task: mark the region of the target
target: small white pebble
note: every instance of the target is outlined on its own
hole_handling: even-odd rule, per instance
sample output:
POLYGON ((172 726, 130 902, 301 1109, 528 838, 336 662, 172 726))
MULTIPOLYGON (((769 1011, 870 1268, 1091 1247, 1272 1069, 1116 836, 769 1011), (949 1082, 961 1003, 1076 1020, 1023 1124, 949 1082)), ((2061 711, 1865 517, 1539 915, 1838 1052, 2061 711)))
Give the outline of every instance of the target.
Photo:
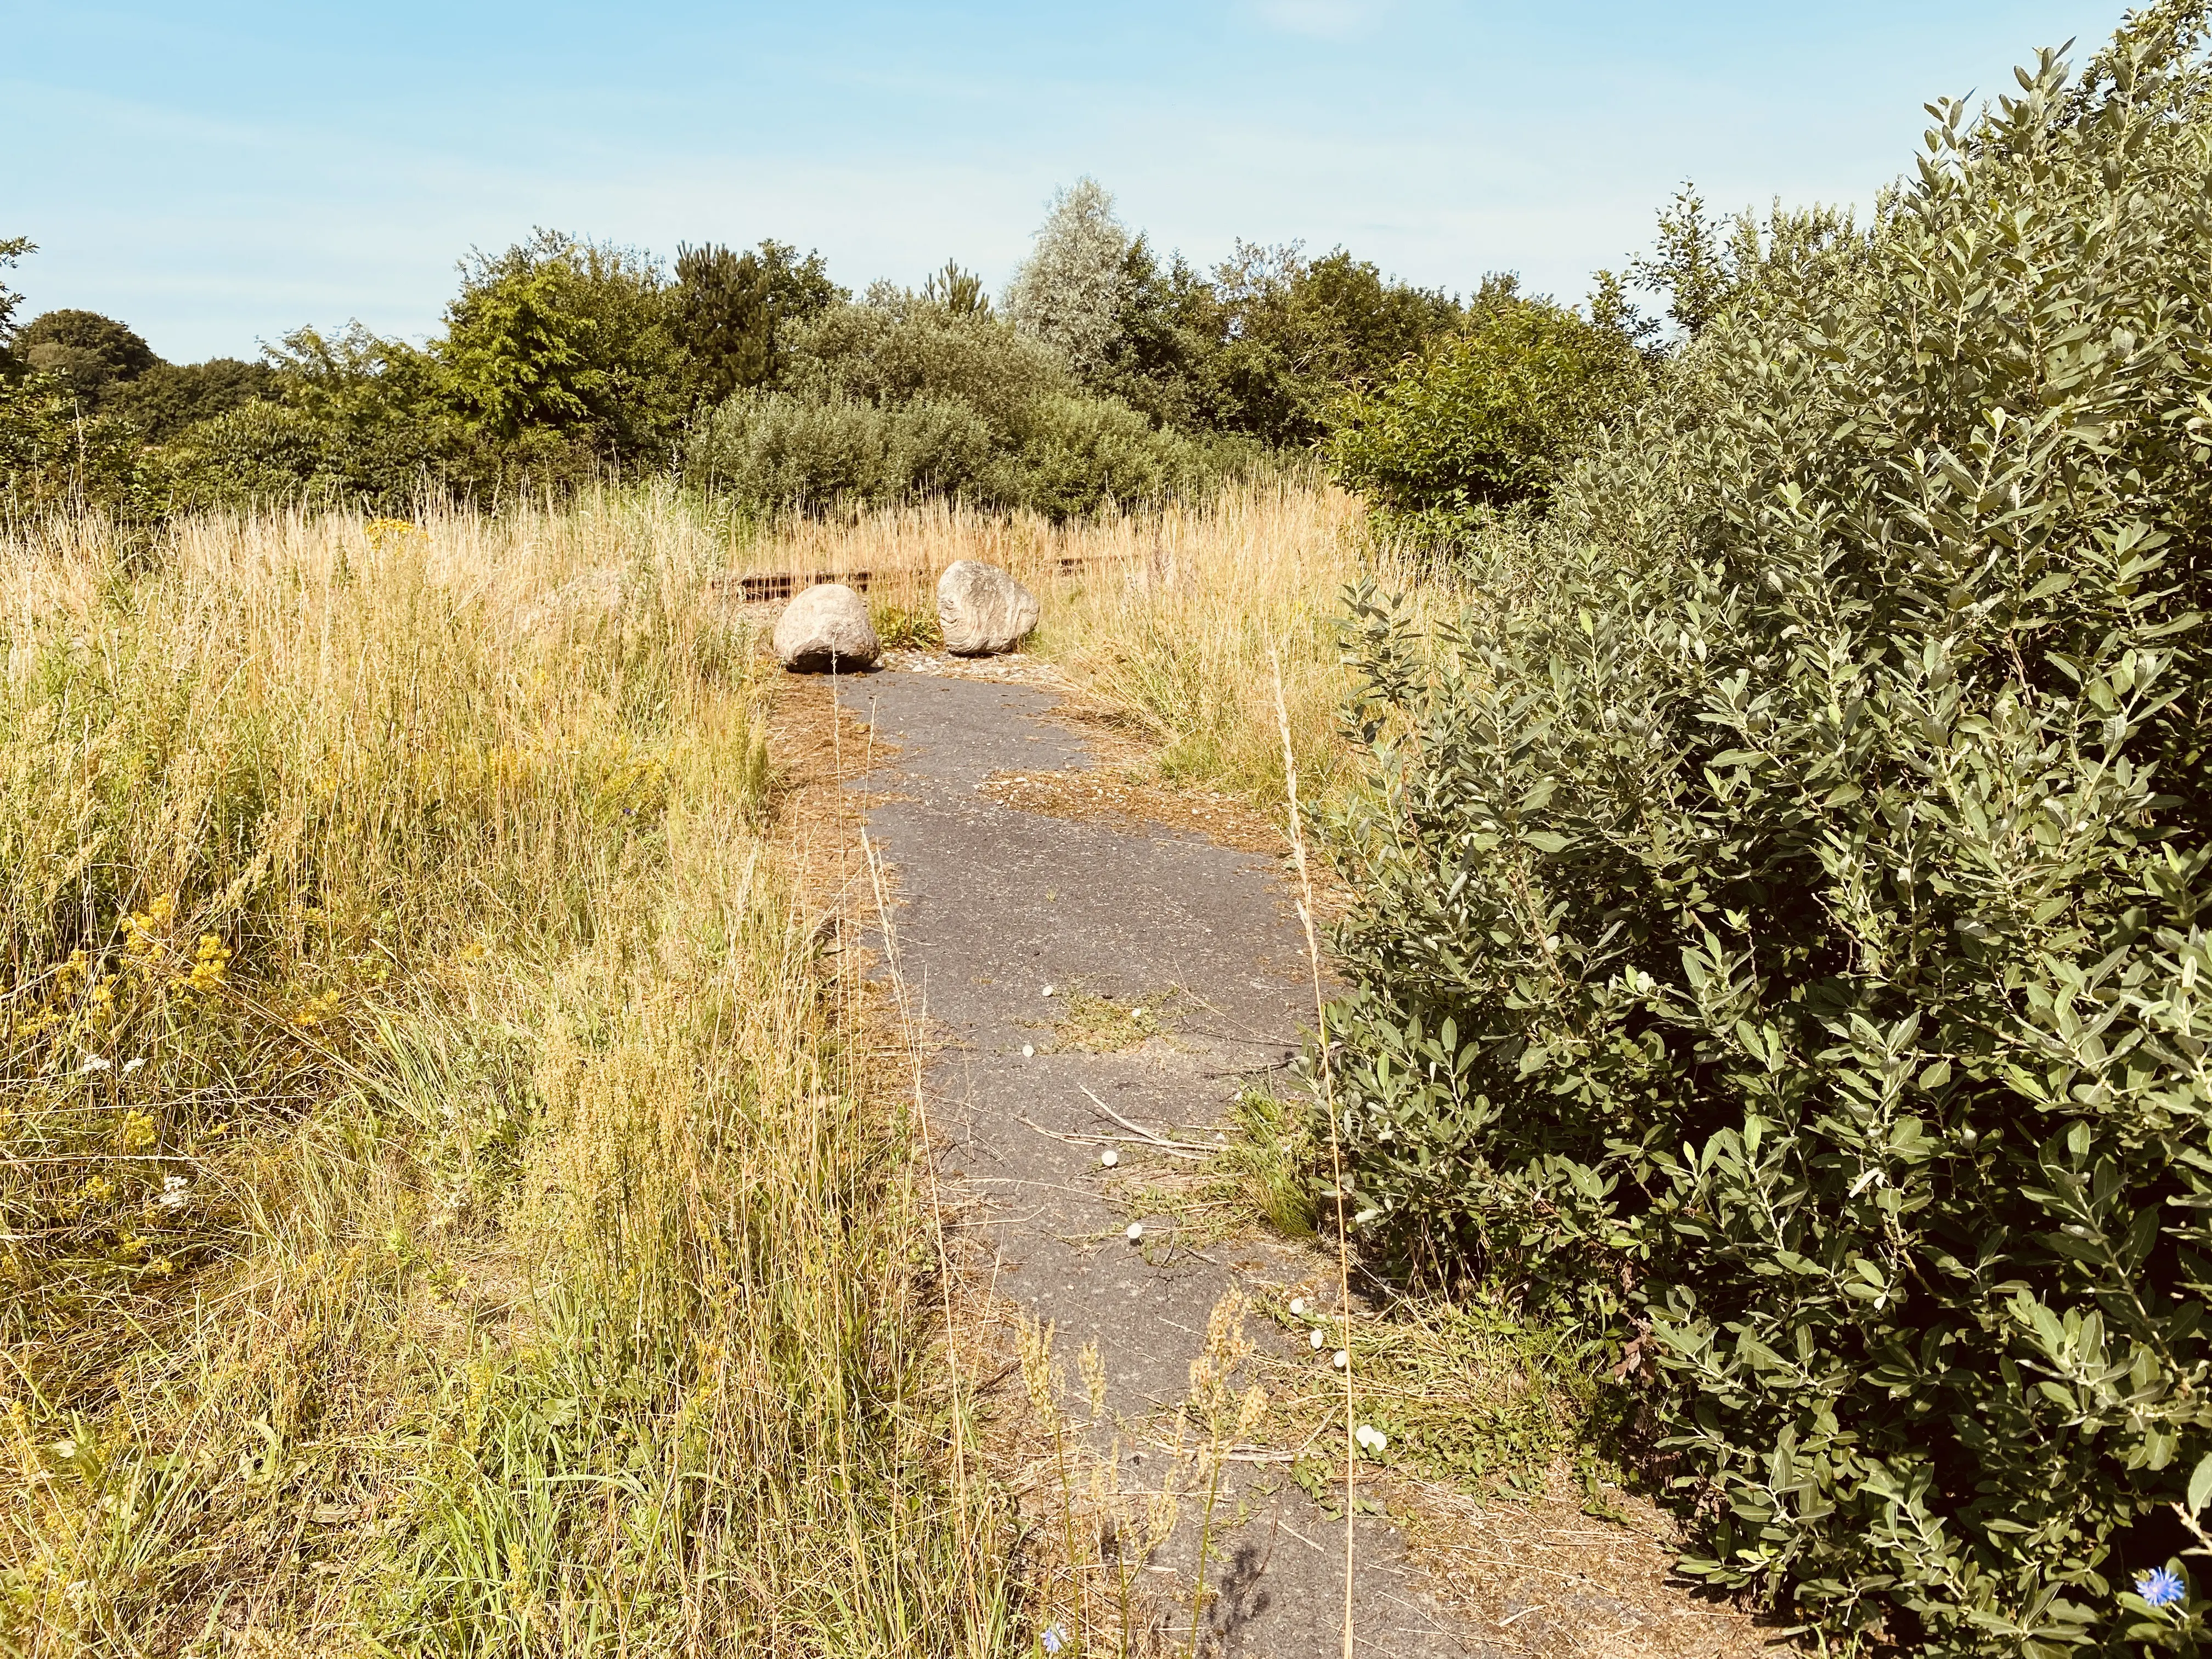
POLYGON ((1048 984, 1042 987, 1042 994, 1048 999, 1054 994, 1054 987, 1048 984))
POLYGON ((1034 1046, 1030 1044, 1024 1044, 1022 1050, 1024 1058, 1033 1058, 1035 1054, 1034 1046))
POLYGON ((1292 1297, 1289 1304, 1289 1312, 1294 1316, 1303 1316, 1306 1310, 1304 1299, 1301 1297, 1292 1297))
POLYGON ((1125 1236, 1127 1241, 1133 1243, 1139 1242, 1143 1236, 1143 1228, 1140 1223, 1132 1223, 1126 1231, 1125 1236))
POLYGON ((1133 1010, 1132 1018, 1140 1021, 1147 1018, 1149 1011, 1146 1007, 1139 1006, 1133 1010))
POLYGON ((1324 1334, 1316 1328, 1310 1332, 1310 1345, 1317 1351, 1324 1346, 1324 1334))
POLYGON ((1335 1369, 1345 1370, 1348 1368, 1349 1359, 1348 1351, 1338 1350, 1334 1354, 1332 1362, 1335 1369))
POLYGON ((1110 1168, 1115 1166, 1118 1162, 1118 1154, 1115 1150, 1109 1148, 1101 1152, 1099 1160, 1102 1165, 1110 1168))

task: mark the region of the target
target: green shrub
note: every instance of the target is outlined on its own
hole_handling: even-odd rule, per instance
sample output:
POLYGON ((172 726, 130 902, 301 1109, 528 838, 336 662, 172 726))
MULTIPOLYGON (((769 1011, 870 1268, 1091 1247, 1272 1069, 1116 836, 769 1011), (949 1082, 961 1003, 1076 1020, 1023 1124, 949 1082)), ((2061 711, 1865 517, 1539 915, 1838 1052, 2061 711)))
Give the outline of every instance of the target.
POLYGON ((1038 399, 1022 411, 1019 424, 1018 502, 1057 519, 1096 512, 1112 504, 1132 505, 1203 488, 1218 476, 1214 452, 1174 431, 1156 430, 1144 416, 1116 399, 1059 395, 1038 399))
POLYGON ((1012 438, 1022 410, 1039 398, 1075 393, 1080 390, 1064 359, 1045 343, 983 313, 963 312, 885 287, 870 295, 867 303, 834 306, 784 331, 787 362, 779 384, 782 389, 814 400, 853 399, 882 405, 958 399, 975 411, 1003 441, 1012 438))
POLYGON ((111 416, 85 414, 66 381, 36 370, 16 380, 0 377, 0 514, 38 514, 87 507, 131 514, 144 510, 152 489, 139 453, 137 433, 128 423, 111 416))
POLYGON ((277 371, 267 363, 219 357, 196 364, 154 363, 133 379, 113 385, 107 392, 106 408, 131 422, 150 443, 164 443, 200 421, 210 419, 253 400, 276 398, 282 385, 277 371))
POLYGON ((1706 1540, 1686 1565, 1720 1586, 1760 1586, 1816 1628, 1958 1656, 2197 1649, 2205 1595, 2154 1609, 2130 1584, 2180 1557, 2212 1494, 2212 946, 2204 612, 2212 595, 2212 86, 2194 31, 2162 15, 2132 27, 2078 86, 2048 58, 1991 114, 1942 106, 1926 156, 1863 233, 1831 221, 1790 221, 1680 359, 1679 382, 1567 472, 1546 524, 1477 538, 1473 610, 1455 630, 1422 640, 1370 592, 1357 609, 1377 795, 1345 829, 1346 859, 1365 903, 1342 941, 1353 990, 1332 1018, 1356 1216, 1370 1245, 1435 1271, 1509 1276, 1584 1334, 1608 1333, 1654 1417, 1706 1540))
POLYGON ((114 388, 131 381, 160 362, 144 339, 125 325, 103 315, 82 309, 62 309, 43 313, 23 327, 15 344, 29 367, 67 386, 73 396, 89 410, 98 409, 114 388))
POLYGON ((690 361, 698 393, 706 402, 717 404, 736 391, 761 386, 775 380, 785 362, 781 337, 787 327, 849 296, 830 280, 819 253, 799 257, 794 247, 767 239, 756 250, 739 254, 720 244, 693 247, 679 244, 676 266, 677 283, 669 295, 672 327, 690 361))
MULTIPOLYGON (((13 378, 20 375, 24 367, 15 348, 16 326, 13 319, 24 297, 0 282, 0 378, 13 378)), ((12 268, 25 256, 35 251, 35 246, 27 237, 0 237, 0 270, 12 268)))
POLYGON ((555 433, 619 462, 665 459, 690 407, 691 364, 676 334, 669 288, 657 263, 634 251, 542 231, 495 258, 479 256, 465 265, 462 291, 447 308, 447 334, 431 349, 445 377, 439 394, 476 434, 510 441, 526 431, 555 433))
POLYGON ((346 476, 332 429, 295 406, 255 400, 191 427, 164 454, 164 476, 179 507, 234 507, 301 501, 324 501, 344 492, 346 476))
POLYGON ((972 492, 993 470, 1000 451, 988 426, 974 410, 957 399, 921 401, 889 408, 848 397, 812 398, 772 392, 737 394, 719 408, 695 434, 689 453, 689 474, 696 483, 761 507, 886 504, 923 491, 972 492))
POLYGON ((1372 391, 1346 396, 1334 408, 1326 452, 1338 481, 1375 501, 1389 526, 1429 538, 1455 533, 1485 510, 1548 500, 1560 471, 1601 423, 1623 415, 1642 398, 1651 368, 1630 334, 1547 301, 1518 295, 1510 280, 1486 284, 1459 331, 1440 337, 1372 391))
POLYGON ((881 505, 930 494, 949 495, 988 506, 1033 508, 1056 518, 1201 487, 1249 459, 1234 444, 1204 444, 1162 429, 1119 400, 1085 395, 1056 350, 977 306, 957 307, 879 285, 863 304, 836 305, 784 331, 785 368, 778 390, 738 393, 696 428, 686 447, 685 472, 694 483, 765 508, 881 505))

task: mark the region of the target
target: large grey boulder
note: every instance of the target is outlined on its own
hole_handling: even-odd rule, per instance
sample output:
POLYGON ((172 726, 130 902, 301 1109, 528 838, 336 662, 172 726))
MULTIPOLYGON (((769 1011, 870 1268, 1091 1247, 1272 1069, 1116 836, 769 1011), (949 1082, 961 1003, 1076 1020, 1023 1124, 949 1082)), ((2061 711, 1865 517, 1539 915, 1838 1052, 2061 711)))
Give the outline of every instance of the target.
POLYGON ((880 656, 880 643, 869 621, 866 604, 857 592, 842 584, 830 583, 811 586, 792 600, 778 619, 772 635, 775 652, 785 668, 797 672, 851 672, 874 665, 880 656))
POLYGON ((938 593, 939 620, 947 651, 957 655, 988 655, 1011 650, 1036 627, 1041 612, 1038 599, 1004 569, 976 561, 961 560, 949 566, 939 580, 938 593))

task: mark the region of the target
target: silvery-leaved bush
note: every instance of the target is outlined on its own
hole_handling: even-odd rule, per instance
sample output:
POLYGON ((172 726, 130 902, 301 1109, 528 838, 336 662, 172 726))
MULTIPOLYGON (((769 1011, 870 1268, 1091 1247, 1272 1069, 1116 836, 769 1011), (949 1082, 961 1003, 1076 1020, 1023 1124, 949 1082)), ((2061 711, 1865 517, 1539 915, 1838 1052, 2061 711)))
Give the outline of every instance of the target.
POLYGON ((2212 39, 2200 4, 2143 7, 2079 74, 2046 53, 1996 103, 1938 102, 1924 149, 1869 218, 1782 210, 1729 246, 1707 237, 1711 286, 1639 410, 1603 426, 1558 480, 1547 513, 1466 526, 1451 550, 1466 608, 1438 630, 1371 586, 1352 599, 1352 724, 1375 764, 1340 842, 1358 908, 1345 925, 1330 1099, 1364 1250, 1509 1282, 1565 1341, 1639 1358, 1626 1384, 1702 1498, 1682 1571, 1775 1601, 1839 1652, 1905 1628, 1933 1659, 2191 1647, 2194 1629, 2137 1625, 2153 1596, 2091 1595, 2083 1587, 2142 1518, 2212 1502, 2212 790, 2204 688, 2212 679, 2212 39))

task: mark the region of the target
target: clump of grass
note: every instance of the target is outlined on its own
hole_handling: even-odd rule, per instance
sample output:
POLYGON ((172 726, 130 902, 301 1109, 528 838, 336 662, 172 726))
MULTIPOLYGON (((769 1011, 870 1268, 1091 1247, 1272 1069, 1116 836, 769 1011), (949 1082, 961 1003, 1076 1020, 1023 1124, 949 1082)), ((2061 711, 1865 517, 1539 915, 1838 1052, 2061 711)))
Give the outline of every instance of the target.
POLYGON ((871 623, 881 643, 885 648, 935 650, 943 645, 942 628, 933 606, 911 606, 886 599, 870 604, 871 623))
POLYGON ((1303 1103, 1286 1100, 1266 1087, 1253 1085, 1242 1090, 1231 1109, 1229 1141, 1219 1158, 1222 1182, 1255 1218, 1290 1239, 1313 1238, 1320 1217, 1309 1109, 1303 1103))
POLYGON ((1529 1316, 1496 1293, 1472 1293, 1459 1299, 1406 1298, 1349 1321, 1315 1305, 1292 1316, 1285 1303, 1271 1309, 1284 1327, 1303 1339, 1317 1331, 1323 1340, 1309 1361, 1291 1364, 1300 1381, 1276 1388, 1277 1407, 1285 1424, 1318 1432, 1334 1426, 1339 1432, 1337 1462, 1300 1470, 1301 1484, 1325 1487, 1332 1466, 1340 1491, 1343 1389, 1331 1358, 1339 1348, 1350 1352, 1355 1418, 1384 1435, 1382 1449, 1360 1448, 1364 1460, 1453 1482, 1478 1493, 1498 1487, 1537 1492, 1563 1455, 1587 1459, 1605 1434, 1600 1352, 1567 1340, 1550 1323, 1529 1316))
POLYGON ((1079 988, 1069 988, 1061 994, 1060 1011, 1051 1027, 1054 1048, 1108 1054, 1126 1052, 1167 1032, 1172 1026, 1168 1006, 1175 996, 1172 990, 1139 1000, 1122 1001, 1079 988))
POLYGON ((879 1653, 994 1651, 1009 1629, 1006 1520, 945 1458, 951 1411, 921 1290, 929 1227, 912 1135, 868 1066, 856 984, 825 976, 789 859, 774 837, 757 652, 717 610, 718 542, 672 502, 648 495, 395 525, 340 514, 185 520, 140 549, 88 519, 18 529, 0 547, 0 1644, 31 1659, 97 1651, 879 1653))

